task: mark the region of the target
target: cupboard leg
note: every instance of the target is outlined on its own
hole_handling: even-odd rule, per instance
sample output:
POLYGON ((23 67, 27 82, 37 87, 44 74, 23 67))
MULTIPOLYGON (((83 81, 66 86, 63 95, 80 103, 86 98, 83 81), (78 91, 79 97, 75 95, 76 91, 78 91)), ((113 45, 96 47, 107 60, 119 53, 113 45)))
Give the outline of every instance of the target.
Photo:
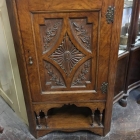
POLYGON ((119 104, 123 107, 126 107, 127 105, 127 97, 123 97, 123 98, 119 100, 119 104))
POLYGON ((103 116, 101 112, 100 114, 100 118, 99 125, 103 124, 102 123, 102 118, 103 116))
POLYGON ((138 104, 140 104, 140 96, 139 94, 137 101, 138 104))
POLYGON ((95 117, 94 112, 93 110, 92 115, 92 126, 94 126, 95 117))
POLYGON ((46 127, 48 127, 48 122, 47 121, 48 117, 49 116, 45 115, 46 127))
POLYGON ((0 126, 0 133, 3 133, 4 128, 0 126))
POLYGON ((40 116, 37 116, 38 124, 38 128, 41 128, 40 120, 40 116))

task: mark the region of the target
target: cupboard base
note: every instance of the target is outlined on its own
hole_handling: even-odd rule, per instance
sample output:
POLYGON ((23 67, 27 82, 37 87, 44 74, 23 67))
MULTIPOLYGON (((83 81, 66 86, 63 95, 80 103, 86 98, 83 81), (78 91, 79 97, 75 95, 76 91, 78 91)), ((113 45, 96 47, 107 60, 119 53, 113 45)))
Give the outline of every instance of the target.
POLYGON ((60 129, 62 130, 58 129, 51 129, 41 130, 37 130, 37 138, 41 137, 51 132, 57 131, 64 132, 72 132, 81 131, 82 130, 83 131, 84 130, 92 132, 101 136, 104 136, 103 129, 104 128, 89 128, 83 129, 79 128, 81 129, 60 129))

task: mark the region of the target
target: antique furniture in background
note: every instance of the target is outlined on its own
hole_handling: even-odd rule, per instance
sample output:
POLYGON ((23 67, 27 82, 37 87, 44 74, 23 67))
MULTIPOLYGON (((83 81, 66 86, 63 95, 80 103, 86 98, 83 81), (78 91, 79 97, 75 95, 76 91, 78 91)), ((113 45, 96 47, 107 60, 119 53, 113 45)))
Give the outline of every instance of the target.
MULTIPOLYGON (((138 33, 140 37, 140 7, 139 7, 139 27, 138 28, 139 28, 139 33, 138 33)), ((140 104, 140 95, 137 97, 137 103, 140 104)), ((139 43, 139 47, 140 47, 140 43, 139 43)), ((138 68, 138 71, 140 68, 138 68)), ((138 79, 139 81, 140 79, 138 79)), ((140 41, 140 38, 139 41, 140 41)), ((140 66, 139 67, 140 67, 140 66)))
POLYGON ((4 128, 0 126, 0 133, 3 133, 4 128))
POLYGON ((129 33, 127 47, 125 51, 119 55, 118 60, 117 71, 115 87, 114 102, 114 103, 118 101, 119 101, 120 105, 124 107, 127 105, 127 97, 129 96, 129 92, 133 89, 138 87, 139 86, 140 86, 140 48, 140 43, 139 38, 140 40, 138 25, 139 14, 140 4, 140 0, 133 0, 133 4, 132 11, 131 20, 130 24, 129 33))
POLYGON ((110 130, 113 100, 116 67, 121 23, 123 6, 123 0, 120 1, 116 0, 77 0, 73 1, 69 0, 56 0, 52 1, 48 0, 7 0, 7 4, 14 40, 18 61, 26 105, 29 123, 30 132, 36 137, 44 135, 49 132, 57 130, 66 131, 89 130, 100 135, 106 135, 110 130))
POLYGON ((140 96, 139 94, 137 101, 138 104, 140 104, 140 96))

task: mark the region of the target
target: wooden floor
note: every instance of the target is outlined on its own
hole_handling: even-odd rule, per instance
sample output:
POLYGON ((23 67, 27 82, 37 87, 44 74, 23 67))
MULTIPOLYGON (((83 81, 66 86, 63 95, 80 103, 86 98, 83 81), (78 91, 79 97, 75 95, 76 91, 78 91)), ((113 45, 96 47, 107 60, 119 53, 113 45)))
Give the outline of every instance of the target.
MULTIPOLYGON (((111 130, 109 134, 105 137, 101 137, 92 133, 85 131, 81 131, 73 133, 54 132, 47 135, 43 137, 38 139, 39 140, 140 140, 140 105, 137 104, 135 100, 140 93, 140 88, 135 90, 130 93, 130 97, 128 99, 128 106, 125 108, 120 107, 118 104, 115 104, 113 108, 112 121, 111 130)), ((3 100, 4 99, 0 98, 0 125, 4 127, 4 131, 3 134, 0 134, 0 140, 35 140, 35 138, 29 133, 28 128, 16 114, 11 109, 3 100)))

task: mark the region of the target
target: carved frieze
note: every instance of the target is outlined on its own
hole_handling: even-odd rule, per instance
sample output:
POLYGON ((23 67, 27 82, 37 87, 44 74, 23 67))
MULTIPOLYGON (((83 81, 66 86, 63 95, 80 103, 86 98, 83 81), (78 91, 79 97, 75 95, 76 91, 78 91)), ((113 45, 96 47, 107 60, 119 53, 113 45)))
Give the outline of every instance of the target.
POLYGON ((51 60, 52 59, 63 69, 67 76, 70 75, 71 72, 74 67, 85 55, 80 51, 76 48, 70 39, 67 33, 65 34, 67 35, 65 35, 63 40, 60 46, 56 49, 54 53, 50 55, 51 60))

